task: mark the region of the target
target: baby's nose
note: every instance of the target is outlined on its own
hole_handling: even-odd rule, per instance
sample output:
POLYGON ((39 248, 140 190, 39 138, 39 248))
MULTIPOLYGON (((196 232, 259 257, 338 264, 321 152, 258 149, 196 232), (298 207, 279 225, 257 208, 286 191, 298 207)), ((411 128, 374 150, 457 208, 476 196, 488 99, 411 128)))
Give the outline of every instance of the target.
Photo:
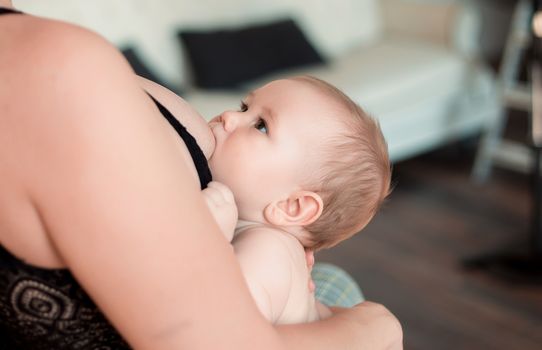
POLYGON ((224 126, 225 131, 230 132, 234 130, 238 126, 239 118, 239 117, 236 112, 232 111, 228 111, 223 113, 220 117, 221 120, 224 126))
POLYGON ((222 116, 220 115, 218 115, 214 117, 208 122, 211 123, 222 123, 222 116))

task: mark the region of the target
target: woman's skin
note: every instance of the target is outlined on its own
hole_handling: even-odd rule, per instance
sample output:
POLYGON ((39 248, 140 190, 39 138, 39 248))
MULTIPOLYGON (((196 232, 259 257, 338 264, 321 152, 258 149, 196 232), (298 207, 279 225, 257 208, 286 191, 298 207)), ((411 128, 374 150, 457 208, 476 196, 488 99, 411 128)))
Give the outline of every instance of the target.
MULTIPOLYGON (((126 62, 115 48, 100 37, 79 27, 29 16, 10 15, 0 17, 0 162, 0 244, 26 262, 43 267, 68 268, 116 328, 135 349, 253 349, 256 343, 260 349, 402 349, 402 332, 397 320, 381 305, 365 302, 351 309, 336 309, 334 316, 321 322, 273 328, 261 315, 252 300, 229 243, 224 239, 206 206, 191 168, 182 159, 186 154, 186 149, 147 95, 126 62)), ((10 1, 0 0, 1 6, 10 6, 10 1)))

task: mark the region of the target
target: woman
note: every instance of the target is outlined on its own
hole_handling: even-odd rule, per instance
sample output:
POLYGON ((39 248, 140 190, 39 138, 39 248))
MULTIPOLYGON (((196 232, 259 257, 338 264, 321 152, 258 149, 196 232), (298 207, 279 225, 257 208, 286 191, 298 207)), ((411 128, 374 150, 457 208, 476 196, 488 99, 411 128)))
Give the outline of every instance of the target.
MULTIPOLYGON (((401 329, 395 318, 382 306, 366 302, 351 309, 337 310, 331 318, 316 323, 274 328, 265 321, 252 301, 230 246, 222 237, 201 197, 191 169, 180 159, 187 156, 187 149, 160 113, 118 51, 99 36, 75 26, 21 14, 0 15, 0 200, 0 243, 7 266, 0 267, 5 281, 15 280, 15 274, 25 270, 24 278, 0 293, 10 293, 11 309, 0 309, 5 333, 7 324, 23 330, 15 336, 38 340, 39 332, 55 334, 50 344, 36 344, 34 348, 53 348, 68 338, 86 346, 122 343, 112 331, 104 328, 109 323, 91 309, 94 303, 131 347, 138 349, 182 349, 249 348, 276 349, 401 348, 401 329), (90 339, 91 329, 99 329, 101 336, 90 339)), ((11 1, 0 0, 0 6, 11 7, 11 1)))

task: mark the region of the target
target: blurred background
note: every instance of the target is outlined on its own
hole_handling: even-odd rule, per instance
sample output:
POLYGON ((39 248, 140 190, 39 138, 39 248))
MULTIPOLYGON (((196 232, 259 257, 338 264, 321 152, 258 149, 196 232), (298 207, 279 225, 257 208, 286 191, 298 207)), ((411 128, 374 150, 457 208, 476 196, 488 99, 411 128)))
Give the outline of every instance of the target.
POLYGON ((405 349, 542 349, 542 287, 540 269, 540 240, 534 239, 542 215, 535 205, 541 196, 534 186, 536 145, 531 136, 531 109, 537 94, 531 93, 532 66, 537 40, 530 29, 534 1, 506 0, 243 0, 13 0, 16 7, 28 13, 65 20, 98 31, 120 49, 137 73, 168 87, 193 104, 208 120, 224 109, 235 108, 249 90, 267 81, 294 74, 310 74, 335 84, 381 122, 394 166, 394 189, 383 209, 363 232, 332 249, 317 253, 317 261, 333 262, 348 271, 360 285, 367 299, 385 304, 399 319, 404 327, 405 349))

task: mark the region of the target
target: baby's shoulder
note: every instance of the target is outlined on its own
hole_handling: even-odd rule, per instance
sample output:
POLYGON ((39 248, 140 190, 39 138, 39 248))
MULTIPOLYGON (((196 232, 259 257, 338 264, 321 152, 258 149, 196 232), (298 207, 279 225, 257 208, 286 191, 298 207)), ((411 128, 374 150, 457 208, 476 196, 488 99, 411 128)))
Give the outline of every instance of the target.
POLYGON ((260 225, 251 227, 245 229, 234 237, 232 243, 236 251, 250 249, 254 254, 258 254, 260 258, 279 259, 286 259, 296 264, 301 263, 305 264, 305 256, 304 249, 300 242, 292 235, 282 230, 267 226, 260 225))
POLYGON ((292 235, 280 229, 268 226, 260 225, 255 225, 246 228, 237 234, 235 236, 233 242, 251 242, 255 244, 260 244, 271 245, 271 247, 287 249, 285 248, 295 248, 303 250, 303 247, 299 241, 292 235))

